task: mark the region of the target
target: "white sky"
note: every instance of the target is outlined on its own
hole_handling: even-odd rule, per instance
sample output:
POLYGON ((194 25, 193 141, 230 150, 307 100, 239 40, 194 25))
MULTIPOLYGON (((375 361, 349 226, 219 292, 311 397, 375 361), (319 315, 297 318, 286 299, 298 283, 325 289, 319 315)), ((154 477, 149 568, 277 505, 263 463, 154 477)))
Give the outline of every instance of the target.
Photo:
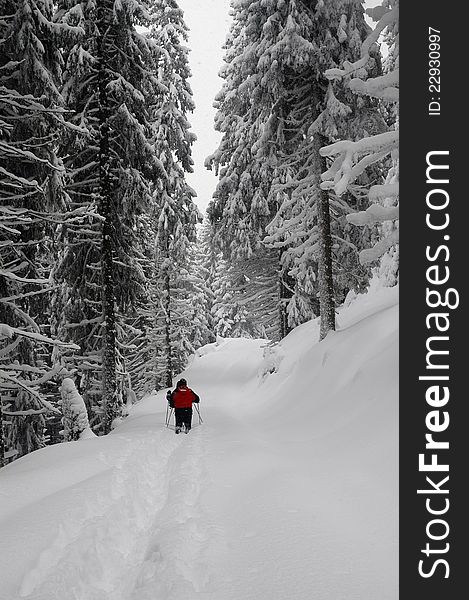
POLYGON ((211 198, 217 183, 217 179, 213 173, 204 168, 204 161, 207 156, 213 153, 219 144, 220 136, 214 129, 214 123, 215 111, 213 107, 214 98, 221 88, 223 81, 217 76, 223 62, 223 53, 222 46, 226 39, 230 23, 229 10, 229 0, 179 0, 179 4, 185 14, 185 21, 189 28, 189 46, 191 50, 189 58, 193 77, 190 82, 194 95, 196 110, 189 118, 192 128, 198 139, 193 147, 194 169, 194 174, 188 176, 188 181, 197 193, 196 202, 202 212, 204 212, 211 198))
MULTIPOLYGON (((217 177, 204 167, 205 158, 214 152, 220 142, 220 134, 214 130, 215 112, 213 102, 223 83, 218 74, 223 62, 224 53, 222 46, 226 39, 230 23, 229 10, 230 0, 179 0, 179 4, 184 12, 185 21, 190 30, 188 44, 191 50, 189 57, 192 74, 191 85, 196 106, 195 112, 189 116, 193 131, 198 138, 193 147, 194 173, 187 177, 189 183, 197 193, 196 202, 202 212, 205 211, 217 184, 217 177)), ((366 0, 365 7, 381 4, 382 0, 366 0)))

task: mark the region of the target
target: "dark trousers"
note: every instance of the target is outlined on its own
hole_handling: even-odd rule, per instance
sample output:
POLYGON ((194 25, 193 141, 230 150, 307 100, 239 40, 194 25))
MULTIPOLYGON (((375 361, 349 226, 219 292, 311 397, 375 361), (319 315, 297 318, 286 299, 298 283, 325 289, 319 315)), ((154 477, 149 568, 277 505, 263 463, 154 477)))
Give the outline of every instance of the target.
POLYGON ((175 408, 175 414, 176 428, 180 428, 184 425, 187 429, 191 429, 192 412, 192 408, 175 408))

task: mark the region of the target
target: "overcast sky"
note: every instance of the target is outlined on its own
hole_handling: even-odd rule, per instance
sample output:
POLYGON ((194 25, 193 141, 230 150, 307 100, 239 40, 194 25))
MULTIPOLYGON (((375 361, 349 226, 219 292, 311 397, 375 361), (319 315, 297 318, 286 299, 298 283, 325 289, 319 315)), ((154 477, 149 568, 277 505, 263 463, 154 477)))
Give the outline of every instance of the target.
MULTIPOLYGON (((194 188, 198 195, 196 202, 203 213, 211 198, 217 183, 217 179, 213 173, 204 168, 204 161, 207 156, 213 153, 219 144, 220 136, 214 129, 214 115, 213 102, 216 95, 220 90, 223 82, 217 75, 222 65, 224 52, 222 46, 226 39, 230 23, 229 10, 230 0, 179 0, 179 5, 184 10, 186 24, 189 28, 190 65, 192 72, 191 86, 193 91, 196 108, 195 113, 190 116, 192 128, 198 139, 193 148, 193 156, 195 164, 193 174, 188 176, 189 184, 194 188)), ((382 0, 368 0, 364 5, 373 6, 380 4, 382 0)))
POLYGON ((206 157, 214 152, 218 145, 221 136, 214 130, 214 115, 213 102, 216 95, 220 90, 223 82, 218 76, 218 72, 221 66, 224 53, 222 47, 226 39, 229 27, 229 0, 179 0, 179 4, 185 14, 185 21, 189 28, 190 64, 193 76, 190 83, 193 91, 196 105, 196 111, 190 118, 192 128, 198 139, 193 148, 193 156, 195 164, 194 174, 188 176, 189 183, 195 190, 198 196, 196 201, 202 212, 206 209, 217 184, 217 179, 213 173, 204 168, 204 161, 206 157))

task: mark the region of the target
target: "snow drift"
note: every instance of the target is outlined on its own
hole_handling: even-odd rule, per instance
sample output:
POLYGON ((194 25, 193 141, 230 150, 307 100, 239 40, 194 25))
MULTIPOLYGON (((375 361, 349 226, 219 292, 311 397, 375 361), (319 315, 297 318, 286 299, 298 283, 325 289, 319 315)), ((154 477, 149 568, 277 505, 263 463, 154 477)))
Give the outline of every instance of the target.
POLYGON ((227 339, 200 349, 183 375, 201 397, 202 426, 196 426, 190 434, 177 436, 165 425, 165 389, 135 405, 129 417, 109 436, 66 443, 37 451, 0 471, 0 600, 63 600, 196 600, 273 599, 310 600, 396 600, 397 590, 398 423, 397 374, 398 290, 377 289, 356 298, 339 313, 339 330, 318 344, 318 324, 314 321, 295 329, 281 344, 273 345, 263 340, 227 339))

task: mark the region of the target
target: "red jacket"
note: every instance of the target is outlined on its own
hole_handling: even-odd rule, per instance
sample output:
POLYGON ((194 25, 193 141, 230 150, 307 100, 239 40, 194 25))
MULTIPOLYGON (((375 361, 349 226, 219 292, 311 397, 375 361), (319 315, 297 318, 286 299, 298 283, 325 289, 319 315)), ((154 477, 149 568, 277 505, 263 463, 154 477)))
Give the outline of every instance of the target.
POLYGON ((172 405, 176 408, 191 408, 193 402, 199 402, 199 397, 190 388, 186 387, 180 387, 172 392, 171 397, 172 405))

